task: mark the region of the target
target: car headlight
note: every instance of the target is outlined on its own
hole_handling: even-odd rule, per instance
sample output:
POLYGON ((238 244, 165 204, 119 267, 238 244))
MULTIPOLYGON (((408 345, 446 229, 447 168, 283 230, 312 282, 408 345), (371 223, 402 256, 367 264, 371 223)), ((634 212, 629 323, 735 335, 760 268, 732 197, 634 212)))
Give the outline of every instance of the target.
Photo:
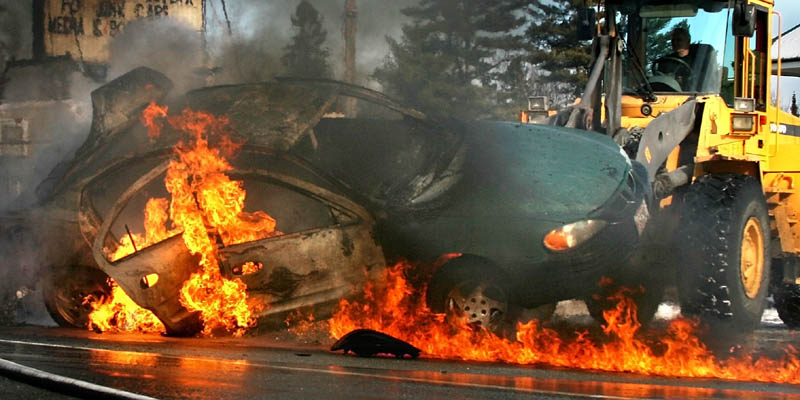
POLYGON ((545 246, 550 250, 559 251, 567 250, 575 247, 589 239, 606 226, 608 222, 601 220, 584 220, 565 225, 560 228, 551 231, 545 236, 543 241, 545 246))

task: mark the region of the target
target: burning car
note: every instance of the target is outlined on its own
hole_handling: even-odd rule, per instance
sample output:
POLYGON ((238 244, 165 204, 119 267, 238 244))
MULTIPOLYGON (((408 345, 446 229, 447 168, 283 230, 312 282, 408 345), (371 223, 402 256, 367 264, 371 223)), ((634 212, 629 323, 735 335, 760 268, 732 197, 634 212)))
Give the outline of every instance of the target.
MULTIPOLYGON (((91 134, 75 158, 42 185, 44 202, 37 212, 72 216, 50 231, 70 238, 78 231, 89 245, 70 246, 53 260, 46 295, 49 310, 60 324, 85 325, 88 295, 102 304, 110 291, 103 277, 110 276, 137 304, 153 312, 170 334, 190 335, 210 325, 206 312, 196 310, 190 294, 210 291, 206 288, 190 289, 188 282, 197 274, 211 274, 234 284, 232 291, 246 291, 250 315, 223 327, 229 330, 249 326, 250 321, 304 307, 323 308, 356 291, 390 259, 432 260, 446 254, 456 254, 436 272, 428 287, 428 303, 433 310, 461 313, 469 320, 494 329, 519 316, 517 310, 551 305, 564 298, 591 298, 598 281, 627 267, 648 219, 648 186, 645 171, 606 136, 567 128, 486 121, 435 120, 370 90, 327 80, 278 80, 273 82, 203 88, 168 102, 171 110, 186 108, 181 114, 151 107, 166 97, 170 82, 155 71, 139 68, 93 92, 94 120, 91 134), (195 250, 186 235, 191 230, 175 212, 179 195, 188 209, 210 211, 208 193, 225 201, 235 199, 236 218, 213 212, 200 218, 202 240, 213 252, 195 250), (210 174, 192 172, 190 164, 176 165, 191 150, 202 147, 211 152, 236 154, 210 174), (357 117, 330 114, 337 99, 345 96, 360 100, 357 117), (196 188, 218 178, 247 194, 196 188), (242 223, 252 235, 236 236, 227 224, 230 217, 242 223), (180 132, 205 123, 192 146, 180 132), (161 135, 150 135, 141 123, 161 119, 161 135), (214 142, 205 129, 223 129, 231 135, 214 142), (156 119, 139 118, 143 109, 156 114, 156 119), (85 283, 65 284, 78 275, 85 283), (147 225, 156 218, 159 234, 147 225), (179 185, 168 180, 183 173, 179 185), (182 193, 175 185, 195 188, 182 193)), ((206 304, 210 309, 229 302, 218 299, 206 304)))
MULTIPOLYGON (((159 137, 150 139, 139 117, 146 104, 163 97, 170 83, 154 70, 138 69, 93 92, 96 126, 74 160, 58 170, 46 202, 33 216, 61 208, 61 215, 75 215, 73 220, 48 219, 54 239, 58 231, 67 237, 79 230, 88 245, 70 246, 51 258, 53 265, 45 279, 45 301, 55 320, 63 325, 86 326, 90 314, 98 311, 112 297, 106 275, 136 304, 153 312, 168 334, 188 336, 212 325, 209 316, 187 307, 181 293, 202 264, 216 273, 217 280, 236 285, 214 289, 232 292, 203 304, 191 304, 207 312, 242 312, 222 327, 232 331, 251 325, 254 320, 278 316, 302 307, 324 309, 356 290, 372 275, 383 269, 384 257, 374 238, 372 216, 361 206, 340 194, 340 188, 316 169, 282 150, 291 145, 292 131, 303 132, 325 104, 328 92, 322 101, 306 92, 302 105, 282 104, 285 96, 296 100, 303 88, 279 84, 221 87, 198 91, 175 102, 232 117, 207 129, 223 129, 229 123, 239 135, 235 138, 223 137, 228 145, 238 140, 236 160, 228 165, 226 160, 209 158, 204 160, 216 165, 227 164, 223 171, 193 172, 187 179, 196 181, 231 176, 234 189, 242 189, 237 211, 242 237, 232 237, 235 230, 218 225, 205 234, 213 239, 213 255, 187 249, 186 225, 175 224, 174 203, 168 218, 166 197, 178 198, 175 193, 168 193, 164 183, 185 135, 180 128, 167 126, 159 137), (248 303, 237 310, 224 309, 242 298, 246 286, 248 303), (154 230, 148 219, 161 210, 165 218, 154 230), (74 260, 80 257, 80 265, 60 265, 58 260, 74 260), (229 91, 237 91, 236 102, 230 102, 229 91), (271 122, 259 118, 267 108, 271 122), (270 216, 258 210, 270 208, 270 216)), ((195 112, 184 121, 191 126, 213 114, 195 112)), ((116 327, 124 323, 118 310, 107 310, 116 327)), ((201 293, 213 291, 208 287, 194 288, 201 293)), ((194 197, 191 203, 199 206, 204 200, 194 197)))

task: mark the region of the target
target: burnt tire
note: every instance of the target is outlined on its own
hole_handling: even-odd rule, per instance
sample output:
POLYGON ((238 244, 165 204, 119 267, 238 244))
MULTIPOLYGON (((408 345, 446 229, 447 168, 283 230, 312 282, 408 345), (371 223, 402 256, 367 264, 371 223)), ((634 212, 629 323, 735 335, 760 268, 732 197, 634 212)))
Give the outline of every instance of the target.
POLYGON ((427 304, 432 311, 440 313, 446 313, 464 318, 469 324, 480 325, 501 336, 506 336, 513 329, 514 315, 510 301, 507 279, 497 266, 490 262, 479 257, 466 255, 454 259, 442 266, 440 270, 436 272, 428 286, 426 294, 427 304))
POLYGON ((586 305, 589 312, 593 319, 597 322, 602 323, 606 322, 602 311, 614 308, 617 304, 611 297, 620 290, 627 288, 631 292, 627 292, 637 306, 637 318, 643 327, 650 324, 653 320, 664 295, 665 285, 661 282, 642 282, 637 284, 631 283, 610 284, 602 287, 596 294, 585 300, 586 305))
POLYGON ((800 285, 788 283, 784 283, 777 288, 773 296, 775 301, 775 307, 779 316, 786 326, 793 329, 800 329, 800 285))
POLYGON ((64 327, 87 328, 89 321, 89 314, 92 310, 91 306, 85 300, 88 296, 101 301, 110 297, 111 289, 108 283, 108 276, 99 269, 82 266, 70 266, 68 267, 53 267, 48 270, 42 281, 42 291, 45 307, 55 322, 60 326, 64 327))
POLYGON ((698 316, 710 325, 742 332, 749 332, 758 325, 765 307, 770 278, 770 267, 769 240, 770 228, 766 203, 759 181, 755 177, 740 175, 705 175, 688 187, 684 195, 680 228, 683 235, 678 243, 677 287, 683 315, 698 316))

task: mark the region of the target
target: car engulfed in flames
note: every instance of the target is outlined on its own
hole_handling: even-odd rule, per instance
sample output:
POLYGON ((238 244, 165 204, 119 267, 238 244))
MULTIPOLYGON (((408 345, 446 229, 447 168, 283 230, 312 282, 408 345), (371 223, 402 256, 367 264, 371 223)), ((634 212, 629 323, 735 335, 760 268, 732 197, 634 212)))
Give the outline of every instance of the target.
MULTIPOLYGON (((91 133, 75 158, 57 168, 40 187, 42 204, 33 215, 50 227, 44 241, 57 242, 79 234, 86 242, 67 245, 52 258, 45 282, 47 307, 58 323, 107 330, 155 331, 175 335, 231 333, 238 335, 261 321, 281 321, 291 310, 311 310, 317 319, 333 313, 339 300, 359 294, 371 279, 382 275, 387 259, 434 260, 453 253, 426 284, 427 305, 435 312, 453 311, 496 332, 514 324, 524 309, 551 309, 556 301, 572 298, 591 299, 599 280, 637 263, 630 261, 647 224, 648 186, 640 165, 628 159, 613 141, 598 134, 557 127, 482 121, 435 120, 371 90, 328 80, 280 79, 272 82, 202 88, 175 98, 167 96, 171 84, 161 73, 140 67, 93 92, 94 119, 91 133), (351 118, 333 112, 340 97, 358 98, 358 117, 351 118), (470 301, 487 305, 471 313, 470 301)), ((594 312, 602 317, 601 304, 594 312)))
POLYGON ((368 211, 342 194, 341 185, 285 150, 292 145, 291 131, 305 130, 321 109, 330 106, 330 92, 305 97, 303 104, 278 104, 283 98, 298 98, 302 89, 281 84, 206 89, 174 101, 182 111, 168 116, 168 105, 158 106, 170 83, 156 71, 139 68, 94 92, 96 124, 79 155, 42 185, 53 182, 46 208, 62 206, 66 197, 77 198, 77 219, 46 222, 58 226, 51 235, 69 235, 76 226, 89 246, 90 263, 84 246, 74 246, 60 254, 68 260, 70 251, 80 255, 82 266, 55 265, 45 277, 47 308, 60 325, 85 326, 102 331, 112 330, 158 332, 180 336, 222 333, 240 335, 258 321, 281 322, 288 312, 303 307, 321 315, 329 314, 340 299, 358 292, 369 278, 380 272, 386 261, 375 239, 374 220, 368 211), (221 90, 251 91, 232 106, 221 90), (237 126, 236 107, 248 108, 247 127, 237 126), (202 106, 217 112, 193 111, 195 98, 218 103, 202 106), (272 123, 257 118, 268 109, 272 123), (310 109, 314 112, 294 113, 296 109, 310 109), (111 130, 100 127, 115 124, 111 130), (74 276, 85 277, 74 283, 74 276))

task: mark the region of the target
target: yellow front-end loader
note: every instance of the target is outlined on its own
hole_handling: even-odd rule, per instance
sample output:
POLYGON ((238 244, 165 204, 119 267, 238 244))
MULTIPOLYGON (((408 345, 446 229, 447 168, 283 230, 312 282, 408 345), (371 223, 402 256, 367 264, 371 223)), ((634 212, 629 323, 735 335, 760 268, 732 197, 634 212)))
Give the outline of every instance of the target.
POLYGON ((646 165, 652 186, 650 233, 651 247, 642 253, 654 264, 669 263, 675 272, 677 292, 683 314, 696 316, 713 325, 748 331, 758 326, 770 295, 781 319, 790 327, 800 327, 800 130, 800 119, 781 109, 779 79, 782 72, 780 61, 780 16, 774 9, 773 0, 607 0, 579 12, 579 33, 593 40, 594 60, 586 89, 579 103, 548 119, 548 123, 598 131, 612 136, 632 158, 646 165))

